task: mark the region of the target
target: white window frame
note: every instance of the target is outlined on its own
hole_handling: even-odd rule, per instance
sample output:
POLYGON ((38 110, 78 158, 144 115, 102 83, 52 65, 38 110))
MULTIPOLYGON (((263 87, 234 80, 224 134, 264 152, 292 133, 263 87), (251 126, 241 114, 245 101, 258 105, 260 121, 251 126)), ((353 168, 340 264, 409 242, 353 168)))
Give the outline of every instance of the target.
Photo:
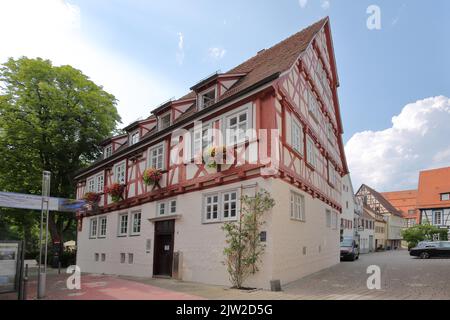
POLYGON ((314 168, 316 168, 317 163, 315 162, 317 161, 316 156, 316 150, 314 140, 308 135, 307 134, 306 141, 306 159, 308 163, 308 164, 314 168))
POLYGON ((443 211, 441 210, 435 210, 437 211, 433 211, 433 225, 438 226, 444 225, 443 224, 443 211), (437 223, 437 219, 436 218, 437 214, 439 214, 439 223, 437 223))
POLYGON ((203 220, 204 223, 208 223, 219 222, 220 220, 220 207, 221 209, 220 202, 220 194, 221 193, 217 192, 216 193, 212 193, 204 195, 203 198, 203 207, 204 211, 203 220), (217 217, 213 219, 213 210, 214 206, 217 206, 217 217), (211 218, 207 219, 208 208, 211 207, 211 218), (212 198, 211 202, 209 204, 208 202, 208 198, 212 198), (217 197, 217 201, 213 201, 215 197, 217 197))
POLYGON ((98 218, 98 238, 106 238, 107 230, 107 216, 102 216, 98 218), (103 231, 103 221, 105 221, 104 230, 104 234, 103 231))
POLYGON ((238 191, 236 190, 231 190, 233 191, 222 192, 221 194, 221 198, 222 202, 220 207, 222 215, 222 220, 225 221, 233 221, 237 220, 239 199, 238 198, 238 191), (228 205, 228 217, 225 217, 225 207, 227 203, 228 205), (234 210, 235 211, 234 216, 231 215, 232 211, 232 209, 233 203, 235 207, 234 210), (232 199, 232 194, 235 194, 235 199, 232 199), (225 198, 228 194, 228 200, 225 200, 225 198))
POLYGON ((133 132, 130 135, 130 145, 134 145, 138 143, 140 140, 140 134, 139 130, 137 130, 133 132))
POLYGON ((157 201, 156 208, 156 215, 157 217, 166 216, 176 215, 178 209, 177 198, 173 198, 166 200, 158 202, 157 201), (175 210, 176 211, 172 212, 172 206, 174 202, 175 204, 175 210), (164 211, 165 212, 161 213, 161 209, 162 205, 164 207, 164 211))
POLYGON ((89 178, 87 180, 87 192, 96 192, 96 179, 94 176, 89 178))
POLYGON ((302 194, 292 191, 290 193, 290 218, 297 221, 306 222, 305 202, 305 198, 302 194))
POLYGON ((331 228, 332 226, 332 211, 330 209, 326 209, 326 226, 327 228, 331 228))
POLYGON ((104 148, 104 159, 108 158, 108 157, 112 156, 113 148, 112 149, 112 144, 108 145, 104 148))
POLYGON ((441 197, 441 201, 450 201, 450 193, 442 193, 440 199, 441 197))
POLYGON ((291 128, 291 144, 294 150, 298 152, 299 154, 303 156, 304 154, 304 138, 303 125, 293 116, 292 115, 291 128))
POLYGON ((165 142, 163 142, 149 148, 148 151, 148 167, 151 168, 155 168, 161 170, 165 170, 166 163, 166 149, 165 142), (161 166, 158 166, 158 159, 160 155, 162 157, 161 162, 161 166), (155 150, 157 150, 157 154, 155 158, 151 153, 155 150), (162 154, 158 153, 161 148, 162 150, 162 154))
POLYGON ((226 115, 224 124, 226 137, 226 142, 227 146, 232 146, 243 143, 248 139, 247 132, 249 130, 251 123, 251 108, 245 107, 245 108, 226 115), (243 130, 244 134, 244 137, 240 138, 238 134, 242 132, 239 127, 243 124, 245 124, 245 129, 243 130), (230 122, 233 118, 236 118, 236 124, 231 126, 230 122), (240 117, 245 114, 246 120, 241 122, 240 117))
POLYGON ((120 237, 124 237, 128 236, 129 226, 129 214, 127 213, 119 213, 118 216, 118 236, 120 237), (127 217, 126 220, 126 229, 124 233, 122 230, 122 217, 127 217))
POLYGON ((103 193, 104 191, 104 174, 103 172, 99 174, 98 174, 95 176, 96 190, 97 193, 103 193))
POLYGON ((131 224, 130 233, 133 237, 134 236, 140 235, 142 228, 142 211, 140 210, 135 210, 137 211, 132 211, 130 215, 131 217, 131 224), (139 230, 137 232, 135 229, 136 225, 135 225, 137 220, 137 216, 139 217, 138 220, 138 226, 139 230))
POLYGON ((97 217, 95 218, 91 218, 89 221, 89 237, 90 239, 94 239, 98 237, 98 219, 97 217), (95 222, 95 226, 94 228, 94 224, 95 222))
POLYGON ((126 182, 126 160, 124 160, 114 165, 114 182, 120 183, 121 184, 125 184, 126 182), (122 170, 120 173, 121 177, 120 175, 119 177, 118 168, 122 168, 122 170), (121 179, 122 178, 124 179, 121 179))
POLYGON ((164 114, 159 117, 159 130, 163 130, 171 126, 172 122, 172 120, 171 111, 168 112, 164 114), (168 122, 167 126, 163 127, 163 118, 165 118, 167 117, 169 118, 169 122, 168 122))
POLYGON ((212 87, 207 89, 200 93, 199 92, 198 105, 200 106, 199 110, 204 109, 209 107, 217 102, 217 90, 216 86, 214 86, 212 87), (214 92, 214 102, 210 104, 205 106, 203 99, 204 96, 212 92, 213 90, 214 92))
POLYGON ((313 116, 313 118, 317 123, 319 120, 319 103, 316 96, 315 95, 312 90, 313 89, 309 89, 308 92, 308 109, 309 113, 313 116))
POLYGON ((199 131, 197 127, 191 130, 191 135, 192 139, 191 152, 192 158, 202 156, 205 150, 213 145, 213 125, 212 127, 213 122, 206 123, 202 123, 202 127, 199 131), (201 136, 195 136, 201 132, 201 136))

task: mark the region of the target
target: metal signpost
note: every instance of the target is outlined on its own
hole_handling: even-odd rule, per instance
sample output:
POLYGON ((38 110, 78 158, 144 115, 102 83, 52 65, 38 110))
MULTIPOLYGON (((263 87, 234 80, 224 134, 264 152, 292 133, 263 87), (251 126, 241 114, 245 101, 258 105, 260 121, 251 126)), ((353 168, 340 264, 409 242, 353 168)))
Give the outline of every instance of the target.
POLYGON ((40 225, 39 252, 38 281, 38 289, 37 296, 39 300, 45 297, 46 287, 47 258, 48 236, 48 227, 49 211, 50 181, 51 177, 51 173, 47 171, 43 171, 42 189, 41 212, 40 225), (42 248, 44 217, 45 215, 45 249, 43 273, 41 269, 42 263, 42 248))

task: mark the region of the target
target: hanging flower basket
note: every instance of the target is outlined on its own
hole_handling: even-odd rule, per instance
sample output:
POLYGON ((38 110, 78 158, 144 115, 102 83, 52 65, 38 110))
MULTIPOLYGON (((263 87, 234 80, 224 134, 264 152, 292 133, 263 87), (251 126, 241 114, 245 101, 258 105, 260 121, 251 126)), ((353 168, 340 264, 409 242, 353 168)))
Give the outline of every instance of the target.
POLYGON ((125 189, 125 185, 117 183, 115 183, 110 186, 106 187, 106 188, 105 192, 111 196, 113 202, 115 202, 115 203, 120 201, 123 200, 123 193, 125 189))
POLYGON ((146 169, 143 174, 143 181, 147 186, 152 185, 153 185, 159 182, 162 176, 162 174, 161 170, 154 168, 148 168, 150 169, 146 169))
POLYGON ((84 195, 83 199, 89 203, 92 204, 96 204, 100 201, 101 197, 101 194, 93 192, 88 192, 84 195))
POLYGON ((204 157, 205 163, 208 168, 217 168, 218 166, 219 165, 224 164, 224 159, 227 151, 225 146, 215 146, 208 148, 205 152, 204 157))

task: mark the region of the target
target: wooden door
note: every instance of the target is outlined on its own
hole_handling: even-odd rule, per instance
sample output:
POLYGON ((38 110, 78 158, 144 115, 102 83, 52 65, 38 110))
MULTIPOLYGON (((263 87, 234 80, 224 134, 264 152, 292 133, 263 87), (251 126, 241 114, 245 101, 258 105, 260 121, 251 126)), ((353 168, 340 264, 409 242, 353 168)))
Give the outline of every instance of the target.
POLYGON ((173 251, 174 241, 174 230, 175 220, 168 220, 168 221, 155 222, 155 235, 154 258, 154 270, 153 274, 156 276, 172 276, 173 251))

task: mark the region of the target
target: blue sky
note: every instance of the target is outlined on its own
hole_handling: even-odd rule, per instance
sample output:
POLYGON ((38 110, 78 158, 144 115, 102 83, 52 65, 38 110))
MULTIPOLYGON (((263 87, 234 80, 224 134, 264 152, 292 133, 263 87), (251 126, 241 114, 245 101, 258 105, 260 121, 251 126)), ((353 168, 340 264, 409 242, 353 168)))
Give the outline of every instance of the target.
POLYGON ((427 125, 441 136, 450 136, 450 131, 444 126, 434 128, 431 122, 437 116, 450 119, 450 107, 447 115, 447 100, 425 100, 437 96, 450 97, 450 40, 450 2, 446 0, 295 0, 273 1, 207 1, 81 0, 10 0, 0 2, 0 28, 10 30, 0 44, 0 62, 11 56, 39 56, 51 59, 56 64, 70 64, 80 69, 120 100, 118 107, 124 126, 139 117, 146 117, 154 107, 171 98, 183 96, 194 83, 217 70, 226 71, 254 55, 263 48, 267 48, 325 16, 330 16, 340 84, 339 93, 347 154, 355 183, 365 182, 381 189, 414 187, 417 172, 421 169, 450 164, 450 148, 447 139, 428 145, 429 137, 421 135, 421 144, 410 145, 408 140, 419 127, 415 119, 421 114, 427 125), (369 30, 366 25, 367 7, 375 4, 381 8, 381 30, 369 30), (379 161, 386 161, 396 165, 380 168, 379 161), (405 124, 417 124, 406 129, 405 124), (366 148, 376 144, 376 149, 366 148), (405 162, 415 164, 406 167, 405 162), (431 117, 430 110, 436 110, 431 117))
MULTIPOLYGON (((330 15, 341 86, 339 93, 345 125, 345 141, 356 132, 369 129, 378 130, 389 126, 392 116, 398 113, 405 104, 426 97, 443 94, 450 96, 449 60, 450 52, 450 41, 443 41, 450 30, 449 18, 450 6, 447 1, 432 1, 432 6, 425 1, 409 0, 400 1, 396 0, 382 1, 347 0, 331 1, 328 9, 322 8, 322 0, 309 0, 303 9, 298 0, 280 1, 229 1, 223 2, 201 1, 147 1, 73 0, 82 9, 82 30, 111 50, 120 51, 131 60, 139 61, 152 72, 163 75, 173 84, 173 96, 180 96, 192 85, 205 76, 217 70, 226 71, 253 55, 262 48, 267 48, 326 15, 330 15), (380 5, 382 17, 382 29, 370 31, 366 26, 367 15, 366 10, 370 4, 380 5), (178 33, 183 34, 184 58, 181 66, 177 61, 178 33), (208 48, 217 48, 225 50, 223 58, 212 59, 208 54, 208 48)), ((158 105, 161 101, 148 101, 149 107, 158 105)))

